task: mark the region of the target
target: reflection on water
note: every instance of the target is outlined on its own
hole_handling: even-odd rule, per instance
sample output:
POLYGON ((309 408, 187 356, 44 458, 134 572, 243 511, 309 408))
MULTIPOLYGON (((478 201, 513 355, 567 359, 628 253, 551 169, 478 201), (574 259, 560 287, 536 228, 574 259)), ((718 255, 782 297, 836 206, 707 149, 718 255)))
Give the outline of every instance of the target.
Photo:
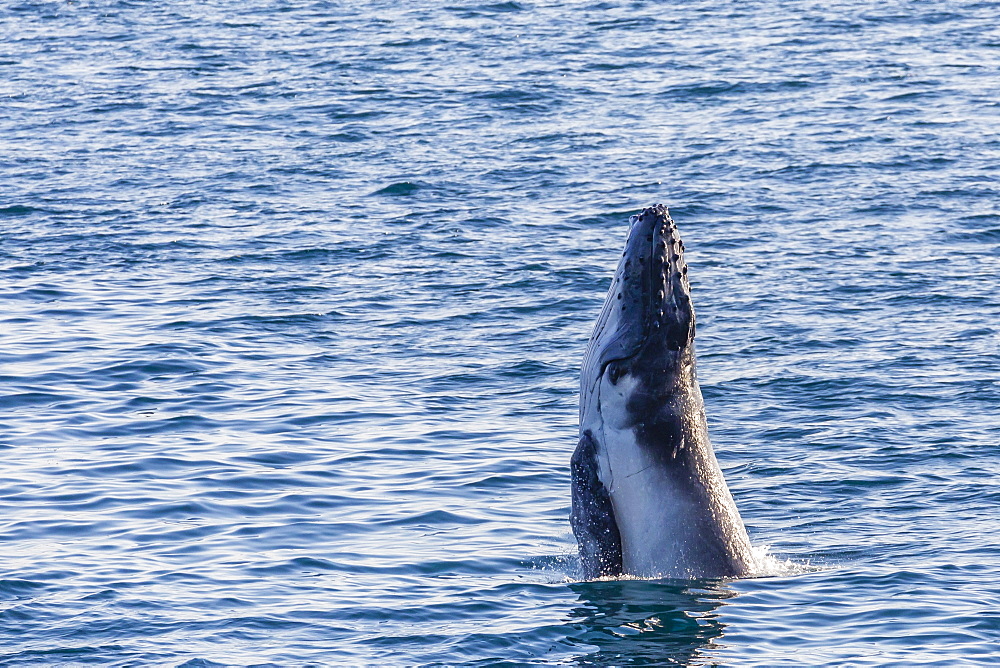
POLYGON ((723 636, 725 625, 718 620, 717 608, 726 600, 738 594, 719 581, 699 581, 661 580, 657 581, 619 580, 575 583, 570 586, 580 599, 579 605, 573 609, 569 621, 580 630, 573 640, 583 645, 596 646, 595 650, 576 658, 579 665, 687 665, 699 662, 702 650, 720 647, 716 641, 723 636))

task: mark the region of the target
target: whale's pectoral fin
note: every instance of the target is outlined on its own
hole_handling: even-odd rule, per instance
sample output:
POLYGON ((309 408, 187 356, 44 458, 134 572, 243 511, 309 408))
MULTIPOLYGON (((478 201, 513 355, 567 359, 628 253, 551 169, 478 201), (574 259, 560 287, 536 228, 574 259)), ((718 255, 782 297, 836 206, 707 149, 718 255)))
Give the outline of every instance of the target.
POLYGON ((571 461, 572 497, 571 525, 578 542, 584 577, 588 579, 605 576, 619 576, 622 572, 622 555, 621 540, 609 492, 599 478, 597 452, 598 445, 588 429, 581 437, 571 461))

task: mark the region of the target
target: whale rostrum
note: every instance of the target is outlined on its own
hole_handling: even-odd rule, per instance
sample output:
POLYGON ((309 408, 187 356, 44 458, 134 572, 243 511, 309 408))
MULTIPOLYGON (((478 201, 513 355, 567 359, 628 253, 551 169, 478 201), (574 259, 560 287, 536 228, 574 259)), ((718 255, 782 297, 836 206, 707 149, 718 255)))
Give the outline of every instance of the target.
POLYGON ((697 379, 694 346, 695 320, 682 241, 665 205, 655 205, 632 217, 624 252, 586 350, 581 371, 579 442, 571 461, 572 493, 571 524, 578 543, 585 579, 619 576, 693 578, 738 577, 753 574, 754 560, 748 535, 709 441, 704 403, 697 379))

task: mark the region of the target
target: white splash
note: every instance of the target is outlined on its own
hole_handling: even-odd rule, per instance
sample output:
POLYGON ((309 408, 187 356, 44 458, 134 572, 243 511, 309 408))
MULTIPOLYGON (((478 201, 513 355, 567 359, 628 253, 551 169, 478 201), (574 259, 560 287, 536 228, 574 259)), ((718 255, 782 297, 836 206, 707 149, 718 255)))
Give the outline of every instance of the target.
POLYGON ((796 562, 790 559, 782 559, 771 554, 769 545, 754 545, 752 549, 755 565, 754 577, 772 577, 791 576, 820 571, 821 567, 813 565, 808 562, 796 562))

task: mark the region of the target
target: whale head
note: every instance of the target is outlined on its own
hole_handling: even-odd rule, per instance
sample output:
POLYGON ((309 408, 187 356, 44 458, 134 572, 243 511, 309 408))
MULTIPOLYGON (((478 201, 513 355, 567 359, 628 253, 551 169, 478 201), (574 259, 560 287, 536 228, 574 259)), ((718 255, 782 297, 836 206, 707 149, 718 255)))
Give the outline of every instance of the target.
POLYGON ((655 205, 630 218, 630 228, 624 251, 585 354, 581 376, 581 424, 601 382, 617 385, 622 378, 628 377, 642 389, 640 393, 666 394, 680 373, 694 371, 693 342, 695 330, 695 317, 687 274, 683 244, 665 205, 655 205))

